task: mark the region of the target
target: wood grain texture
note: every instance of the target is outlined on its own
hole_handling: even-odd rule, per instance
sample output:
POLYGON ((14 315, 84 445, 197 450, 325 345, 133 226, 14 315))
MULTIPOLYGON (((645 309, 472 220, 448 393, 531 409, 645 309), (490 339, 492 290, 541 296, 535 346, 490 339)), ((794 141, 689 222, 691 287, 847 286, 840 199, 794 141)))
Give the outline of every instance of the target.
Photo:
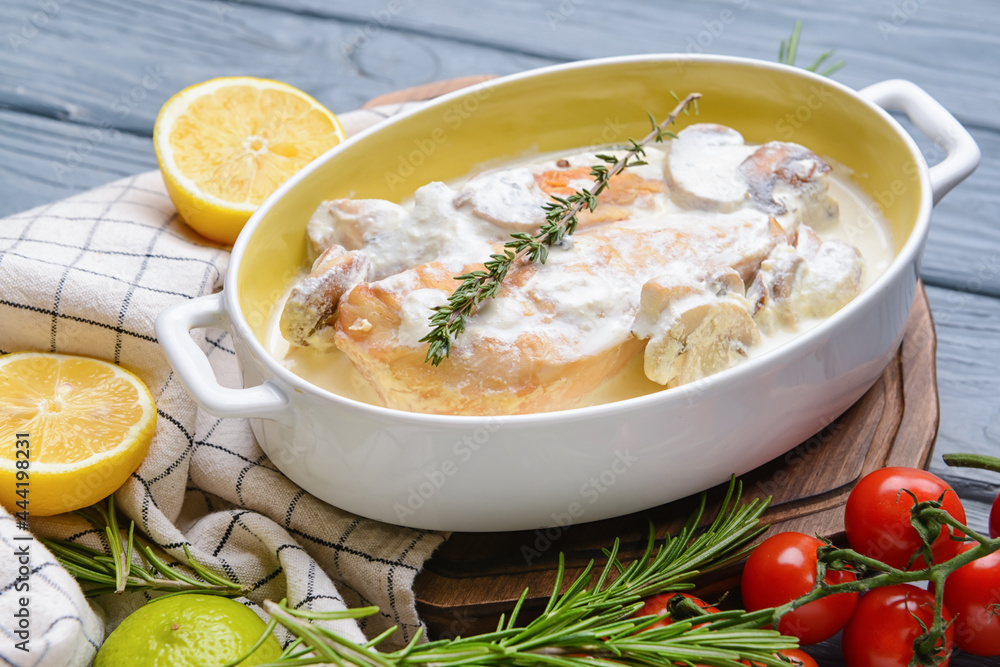
POLYGON ((385 105, 396 104, 404 102, 417 102, 431 100, 442 95, 482 82, 495 79, 496 75, 472 75, 424 84, 381 95, 366 102, 361 108, 372 108, 385 105))
MULTIPOLYGON (((912 14, 899 9, 899 0, 851 0, 832 13, 785 1, 718 0, 664 4, 651 0, 617 3, 614 9, 580 0, 545 1, 511 0, 476 3, 475 13, 454 0, 368 0, 350 3, 321 0, 178 0, 167 5, 126 0, 51 0, 8 0, 0 5, 0 22, 7 30, 0 52, 0 107, 98 128, 149 137, 160 104, 179 89, 213 76, 246 74, 281 79, 307 90, 334 111, 348 110, 384 93, 449 77, 487 73, 505 74, 565 60, 634 53, 671 51, 720 53, 774 60, 776 47, 798 17, 806 23, 799 61, 806 62, 833 46, 850 64, 836 78, 857 88, 887 78, 911 78, 943 101, 972 128, 987 157, 978 172, 937 209, 923 276, 931 284, 1000 296, 1000 271, 983 264, 1000 246, 997 200, 989 192, 1000 173, 1000 75, 986 54, 1000 55, 999 20, 986 0, 968 1, 960 7, 919 3, 912 14)), ((16 187, 21 178, 44 179, 52 166, 13 163, 20 178, 0 183, 0 217, 51 200, 53 194, 72 194, 73 186, 58 181, 36 191, 16 187)), ((122 163, 153 164, 150 145, 137 143, 136 154, 122 163)), ((29 141, 47 142, 47 129, 25 130, 29 141)), ((83 162, 82 168, 103 169, 96 157, 83 162)), ((939 157, 930 144, 921 139, 931 158, 939 157)), ((8 146, 0 135, 0 157, 8 146)))
POLYGON ((847 0, 830 6, 799 0, 689 0, 666 3, 658 0, 637 0, 609 4, 572 0, 477 2, 473 16, 459 3, 448 0, 364 0, 348 3, 331 3, 324 0, 270 0, 271 4, 282 9, 350 21, 366 26, 388 21, 384 29, 440 37, 553 60, 572 60, 632 53, 703 52, 774 60, 778 45, 798 18, 806 23, 799 61, 808 62, 830 47, 851 64, 837 78, 856 89, 886 78, 909 78, 950 104, 966 122, 1000 130, 1000 122, 992 111, 1000 107, 1000 72, 985 54, 1000 50, 1000 17, 992 0, 965 0, 961 4, 922 2, 905 4, 897 0, 847 0))
POLYGON ((968 480, 976 480, 987 485, 986 489, 970 484, 969 496, 991 501, 999 489, 997 476, 986 471, 948 468, 940 460, 940 454, 955 452, 979 452, 1000 456, 1000 300, 973 294, 928 287, 928 294, 938 333, 938 381, 941 400, 941 424, 936 453, 931 470, 961 487, 968 480))
MULTIPOLYGON (((997 184, 1000 180, 1000 132, 978 128, 969 128, 984 157, 977 171, 943 199, 934 209, 921 273, 926 283, 961 291, 1000 297, 1000 199, 997 192, 997 184)), ((931 165, 942 158, 941 150, 920 133, 907 120, 900 120, 914 138, 931 165)))
POLYGON ((32 208, 140 172, 157 168, 151 139, 107 128, 99 128, 57 121, 45 117, 0 109, 0 200, 4 215, 32 208))
MULTIPOLYGON (((741 477, 745 499, 771 497, 771 505, 762 520, 771 524, 768 535, 788 530, 820 535, 844 544, 843 511, 850 490, 860 477, 885 465, 927 466, 939 424, 934 361, 936 341, 928 304, 922 289, 915 298, 902 346, 881 377, 856 404, 819 433, 786 454, 741 477)), ((526 586, 531 589, 524 610, 539 612, 553 586, 560 553, 565 554, 567 587, 592 558, 602 562, 601 550, 620 538, 622 560, 627 562, 643 552, 651 523, 658 539, 678 531, 696 504, 696 498, 688 498, 632 515, 592 523, 540 530, 503 533, 455 533, 438 551, 414 581, 420 615, 434 635, 455 634, 455 618, 469 625, 461 634, 494 628, 500 613, 509 613, 526 586)), ((740 567, 732 567, 701 579, 698 592, 707 598, 738 589, 740 567)), ((724 491, 719 488, 709 491, 706 518, 715 516, 724 491)), ((738 606, 738 597, 729 602, 738 606)))
MULTIPOLYGON (((419 37, 386 29, 370 39, 349 22, 277 11, 236 0, 177 0, 167 4, 138 0, 76 0, 62 5, 60 11, 30 39, 0 48, 0 106, 96 127, 103 124, 150 137, 154 119, 163 102, 182 88, 215 76, 247 75, 279 79, 306 90, 335 112, 355 109, 374 96, 422 83, 469 74, 508 74, 552 62, 434 37, 419 37)), ((12 26, 40 11, 38 0, 7 0, 0 4, 0 24, 12 26)))
MULTIPOLYGON (((355 110, 370 98, 406 87, 450 77, 487 72, 506 74, 551 63, 549 61, 436 38, 381 31, 377 48, 357 36, 355 24, 276 11, 235 0, 180 0, 165 4, 126 0, 51 0, 57 11, 42 12, 39 0, 4 0, 0 10, 0 108, 61 122, 60 127, 21 125, 11 130, 15 137, 0 132, 0 159, 18 155, 22 145, 61 143, 61 134, 72 140, 83 132, 120 133, 149 138, 158 109, 171 95, 188 86, 216 76, 247 75, 284 80, 304 90, 335 111, 355 110), (38 29, 30 22, 36 16, 50 16, 38 29), (26 20, 35 30, 22 33, 26 20)), ((80 181, 52 179, 52 160, 22 162, 16 158, 2 161, 15 178, 0 180, 0 217, 76 193, 80 181), (38 190, 17 187, 24 180, 50 181, 38 190)), ((121 157, 118 170, 133 173, 156 167, 151 142, 121 141, 111 150, 121 157)), ((97 152, 86 155, 76 171, 102 171, 105 167, 97 152)), ((116 173, 102 180, 87 180, 89 186, 110 181, 122 174, 116 173)), ((55 162, 65 151, 57 144, 55 162)))

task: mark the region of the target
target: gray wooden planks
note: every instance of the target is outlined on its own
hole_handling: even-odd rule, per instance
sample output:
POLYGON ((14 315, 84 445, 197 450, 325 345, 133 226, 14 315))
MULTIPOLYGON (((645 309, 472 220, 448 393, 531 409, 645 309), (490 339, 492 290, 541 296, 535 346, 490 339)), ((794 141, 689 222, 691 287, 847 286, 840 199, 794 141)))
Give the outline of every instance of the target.
MULTIPOLYGON (((966 123, 999 129, 1000 75, 990 54, 1000 53, 1000 18, 990 0, 968 0, 962 3, 931 3, 926 0, 851 0, 839 3, 836 12, 803 1, 709 0, 665 3, 653 0, 601 4, 579 0, 510 0, 467 4, 449 0, 375 0, 332 2, 325 0, 178 0, 169 4, 124 0, 50 0, 59 10, 28 40, 20 34, 45 4, 39 0, 7 0, 0 8, 0 23, 7 29, 6 48, 0 50, 0 103, 38 104, 74 119, 92 117, 139 82, 147 65, 169 67, 164 86, 171 91, 215 71, 221 74, 256 72, 315 90, 334 110, 350 109, 377 93, 438 78, 481 72, 507 73, 544 63, 621 54, 679 51, 719 53, 772 60, 797 17, 806 21, 799 61, 807 62, 830 47, 851 63, 837 78, 856 88, 887 78, 910 78, 947 103, 966 123)), ((125 122, 133 128, 149 121, 153 114, 139 112, 125 122)))
POLYGON ((80 192, 132 174, 157 168, 150 138, 116 130, 63 122, 40 116, 0 109, 0 216, 24 210, 80 192))
MULTIPOLYGON (((978 169, 969 179, 954 190, 934 208, 922 272, 926 283, 962 291, 1000 297, 1000 198, 996 185, 1000 182, 1000 132, 972 127, 971 132, 983 154, 983 159, 978 169)), ((940 158, 940 151, 931 151, 929 157, 940 158)), ((930 142, 922 138, 918 142, 927 147, 930 142)))
MULTIPOLYGON (((182 0, 166 4, 131 0, 77 0, 61 5, 61 10, 31 38, 11 44, 9 37, 0 49, 0 106, 89 125, 108 125, 149 137, 157 111, 166 99, 184 87, 215 76, 251 75, 282 80, 308 91, 336 112, 356 108, 371 97, 404 87, 449 77, 487 72, 505 74, 546 64, 550 61, 442 39, 388 31, 379 36, 378 49, 354 43, 353 26, 335 20, 303 16, 234 2, 182 0)), ((0 7, 0 22, 5 26, 23 25, 24 17, 40 13, 38 0, 6 0, 0 7)))
POLYGON ((948 470, 940 462, 939 456, 944 453, 970 451, 989 453, 1000 457, 1000 300, 979 295, 931 287, 927 291, 938 335, 937 365, 941 412, 941 421, 933 471, 956 477, 992 482, 994 490, 1000 490, 1000 476, 981 470, 962 470, 960 476, 955 469, 948 470))
POLYGON ((323 0, 267 0, 275 7, 358 22, 360 26, 439 36, 527 53, 555 60, 568 60, 634 53, 675 52, 706 52, 774 60, 779 42, 786 37, 797 18, 805 22, 799 60, 806 64, 826 49, 835 48, 851 65, 836 77, 856 89, 886 78, 910 78, 948 103, 964 121, 999 128, 995 112, 1000 106, 1000 74, 990 53, 1000 53, 1000 17, 992 0, 966 0, 961 3, 936 3, 925 0, 850 0, 824 5, 804 0, 707 0, 663 2, 659 0, 601 3, 578 0, 510 0, 463 6, 451 0, 366 0, 336 4, 323 0))
MULTIPOLYGON (((956 191, 937 211, 924 273, 928 283, 1000 295, 1000 271, 982 277, 982 248, 1000 248, 996 201, 990 198, 993 179, 1000 171, 993 148, 1000 145, 995 110, 1000 107, 1000 76, 983 53, 1000 54, 1000 40, 987 27, 999 21, 982 1, 944 8, 911 0, 909 4, 852 0, 836 12, 821 11, 805 4, 737 0, 673 3, 640 2, 618 3, 615 8, 574 0, 541 3, 522 0, 476 4, 474 10, 452 0, 396 0, 331 3, 319 0, 274 0, 270 3, 182 0, 166 5, 125 0, 50 0, 9 0, 0 6, 0 23, 7 29, 0 52, 0 107, 95 127, 105 135, 112 129, 149 137, 158 107, 178 89, 212 76, 247 74, 283 79, 308 91, 333 110, 347 110, 380 93, 449 76, 486 72, 502 74, 573 58, 668 50, 717 52, 773 59, 776 45, 800 16, 806 23, 799 61, 806 62, 833 45, 851 64, 837 78, 857 87, 890 77, 910 77, 948 104, 960 118, 971 123, 988 156, 979 174, 956 191), (928 55, 939 43, 946 47, 928 63, 928 55)), ((0 216, 73 191, 44 170, 30 178, 50 181, 43 190, 0 187, 0 216)), ((139 152, 122 164, 152 164, 149 144, 122 141, 139 152)), ((24 127, 12 131, 30 143, 48 144, 47 130, 39 128, 37 139, 24 127)), ((0 155, 18 148, 0 131, 0 155)), ((101 167, 96 153, 78 168, 101 167)), ((20 165, 25 174, 36 165, 20 165)))
POLYGON ((504 74, 542 65, 549 61, 427 38, 394 33, 384 35, 379 49, 346 49, 353 37, 350 25, 236 3, 183 0, 165 5, 125 0, 53 0, 58 10, 41 11, 37 0, 7 0, 0 5, 0 107, 18 113, 0 118, 0 168, 12 176, 0 178, 0 217, 74 193, 83 182, 89 187, 156 166, 150 140, 154 119, 161 105, 172 95, 187 86, 215 76, 250 75, 285 80, 313 94, 328 107, 337 111, 354 109, 373 96, 418 83, 487 71, 504 74), (24 28, 41 15, 51 17, 34 32, 24 28), (22 188, 23 179, 41 184, 36 188, 22 188), (25 152, 38 152, 37 159, 23 159, 25 152), (114 155, 117 167, 101 157, 114 155), (69 160, 72 173, 66 173, 63 163, 69 160))

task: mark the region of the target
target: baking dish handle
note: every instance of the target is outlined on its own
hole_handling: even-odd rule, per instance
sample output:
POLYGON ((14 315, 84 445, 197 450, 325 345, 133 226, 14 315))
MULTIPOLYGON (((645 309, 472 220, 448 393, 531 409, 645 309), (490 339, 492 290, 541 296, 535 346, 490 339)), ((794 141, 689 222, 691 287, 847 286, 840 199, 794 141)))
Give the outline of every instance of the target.
POLYGON ((208 412, 220 417, 257 417, 282 421, 288 412, 289 401, 286 395, 271 382, 244 389, 232 389, 220 385, 205 353, 194 341, 189 333, 192 329, 209 327, 227 329, 228 324, 221 293, 184 301, 163 311, 156 320, 156 333, 168 360, 188 393, 208 412))
POLYGON ((979 164, 981 153, 972 136, 937 100, 913 82, 896 79, 873 84, 858 92, 861 97, 887 110, 903 111, 917 127, 947 153, 943 160, 929 169, 933 203, 937 204, 947 193, 971 174, 979 164))

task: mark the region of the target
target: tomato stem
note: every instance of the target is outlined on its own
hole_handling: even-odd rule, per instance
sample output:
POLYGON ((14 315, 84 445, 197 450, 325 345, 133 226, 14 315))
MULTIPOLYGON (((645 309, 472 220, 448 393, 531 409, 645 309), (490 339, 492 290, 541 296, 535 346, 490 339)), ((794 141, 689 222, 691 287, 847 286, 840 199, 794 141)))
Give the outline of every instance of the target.
POLYGON ((940 664, 949 654, 944 652, 946 623, 945 625, 943 614, 944 604, 943 600, 945 576, 936 571, 927 579, 933 583, 934 593, 934 619, 931 626, 922 637, 918 638, 915 644, 915 656, 925 656, 931 659, 933 664, 940 664))
POLYGON ((950 515, 949 513, 942 510, 938 510, 939 514, 936 515, 940 521, 954 528, 966 536, 971 538, 981 545, 988 545, 992 543, 990 539, 982 535, 976 531, 970 528, 950 515))
POLYGON ((919 510, 918 517, 927 522, 937 522, 945 524, 978 543, 975 547, 960 553, 949 560, 933 564, 921 570, 900 570, 850 549, 821 549, 818 553, 816 586, 811 591, 790 602, 773 609, 770 622, 772 627, 776 627, 784 615, 810 602, 832 595, 843 593, 864 593, 873 589, 897 584, 927 581, 934 583, 935 595, 934 622, 914 644, 920 665, 939 665, 946 656, 941 655, 939 647, 946 629, 943 613, 943 595, 945 579, 954 571, 978 559, 1000 550, 1000 538, 991 540, 969 528, 942 509, 929 506, 919 510), (825 584, 824 577, 828 563, 844 563, 864 569, 878 571, 874 576, 832 585, 825 584))

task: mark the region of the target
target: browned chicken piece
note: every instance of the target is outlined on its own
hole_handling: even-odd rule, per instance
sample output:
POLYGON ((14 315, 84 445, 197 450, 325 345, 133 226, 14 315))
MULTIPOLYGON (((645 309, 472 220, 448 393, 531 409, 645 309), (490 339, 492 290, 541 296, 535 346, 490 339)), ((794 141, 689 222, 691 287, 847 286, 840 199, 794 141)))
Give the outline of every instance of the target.
POLYGON ((761 146, 740 165, 739 172, 746 181, 750 198, 759 209, 776 217, 787 230, 794 230, 800 223, 816 228, 821 228, 839 218, 839 207, 836 201, 830 197, 828 175, 831 170, 830 165, 809 150, 799 144, 780 142, 770 142, 761 146))
POLYGON ((791 291, 799 268, 804 261, 792 245, 783 244, 776 247, 764 262, 748 289, 746 294, 754 319, 761 331, 768 335, 779 330, 795 330, 798 321, 791 306, 791 291))
MULTIPOLYGON (((611 179, 607 188, 598 195, 599 205, 595 211, 584 210, 578 215, 579 229, 603 223, 625 220, 631 216, 633 207, 647 209, 652 207, 653 195, 665 191, 664 182, 657 180, 644 178, 632 172, 625 171, 618 174, 611 179)), ((548 195, 553 195, 564 198, 573 194, 576 190, 570 183, 593 181, 590 167, 577 167, 545 171, 536 175, 535 180, 539 188, 548 195)))
POLYGON ((317 258, 309 275, 292 289, 280 317, 279 326, 283 337, 294 344, 322 349, 331 349, 334 345, 334 325, 338 305, 342 296, 355 286, 372 279, 372 268, 368 256, 358 251, 348 251, 338 245, 333 245, 317 258))
POLYGON ((296 289, 282 317, 282 334, 299 345, 329 345, 332 323, 335 343, 391 408, 438 414, 522 414, 570 408, 619 371, 644 349, 646 374, 661 385, 676 386, 728 367, 745 356, 771 318, 804 317, 842 303, 854 276, 846 244, 817 244, 801 221, 838 215, 827 195, 828 164, 792 143, 747 147, 737 131, 706 123, 688 127, 670 145, 664 181, 654 177, 657 167, 617 175, 600 197, 596 211, 581 213, 579 230, 568 242, 552 249, 545 264, 521 263, 510 270, 498 297, 481 303, 453 344, 450 357, 437 366, 425 362, 430 317, 459 284, 452 276, 484 268, 477 262, 500 250, 510 231, 534 231, 544 219, 542 204, 552 196, 565 197, 592 182, 589 169, 563 160, 545 171, 518 168, 488 172, 470 180, 458 193, 440 182, 417 189, 412 212, 387 202, 338 200, 324 204, 308 225, 313 247, 334 242, 371 259, 371 277, 354 285, 355 274, 335 264, 315 271, 296 289), (821 296, 825 282, 833 279, 833 295, 821 296), (752 308, 743 289, 753 279, 752 308), (329 274, 329 287, 318 285, 329 274))
POLYGON ((854 246, 838 239, 822 240, 812 228, 800 224, 795 245, 782 244, 777 246, 763 263, 747 293, 754 319, 763 332, 770 333, 776 330, 795 330, 803 319, 829 317, 859 294, 863 272, 863 260, 859 250, 854 246))
POLYGON ((644 373, 650 380, 671 387, 692 382, 730 367, 748 356, 750 348, 760 342, 760 333, 749 312, 744 293, 744 283, 737 272, 728 267, 701 276, 694 267, 676 267, 688 269, 661 276, 647 282, 642 288, 639 311, 632 331, 637 337, 649 339, 644 355, 644 373))
POLYGON ((736 271, 744 283, 751 281, 758 271, 763 261, 768 257, 775 247, 789 241, 789 237, 785 230, 773 217, 769 217, 767 225, 767 241, 750 248, 741 249, 739 256, 731 255, 729 261, 725 263, 736 271))
MULTIPOLYGON (((346 353, 388 406, 398 409, 443 414, 515 414, 561 409, 569 406, 619 372, 642 348, 642 342, 624 336, 600 350, 600 354, 566 354, 578 340, 541 327, 506 333, 499 329, 492 336, 481 327, 472 326, 447 360, 437 367, 425 363, 426 345, 416 344, 415 335, 401 344, 401 334, 408 329, 422 326, 431 311, 421 308, 409 313, 410 304, 439 305, 458 284, 446 268, 433 262, 407 273, 408 288, 401 290, 394 279, 360 285, 344 299, 338 321, 337 346, 346 353)), ((546 304, 523 300, 513 306, 504 300, 535 272, 535 266, 523 265, 510 274, 511 284, 505 286, 501 298, 483 306, 483 311, 513 308, 516 312, 500 314, 497 320, 527 316, 518 309, 531 309, 531 316, 545 318, 546 304)), ((472 264, 464 270, 482 268, 472 264)))
POLYGON ((673 201, 682 208, 710 211, 731 212, 743 206, 747 199, 747 183, 737 170, 739 166, 753 151, 753 147, 746 146, 740 133, 725 126, 708 123, 698 123, 690 126, 679 132, 676 138, 670 144, 669 160, 665 171, 665 175, 673 201))
MULTIPOLYGON (((747 210, 709 221, 696 215, 678 214, 670 227, 627 221, 608 224, 577 235, 572 250, 554 249, 545 265, 529 264, 512 269, 498 298, 485 303, 468 322, 466 332, 455 340, 450 357, 437 367, 424 362, 428 346, 418 341, 430 330, 427 321, 432 307, 443 304, 457 285, 448 269, 434 262, 379 282, 359 285, 342 300, 337 325, 336 346, 348 355, 389 407, 444 414, 518 414, 568 408, 619 371, 645 344, 631 335, 643 284, 677 262, 721 269, 743 262, 746 256, 764 258, 775 244, 768 219, 757 211, 747 210), (354 324, 362 319, 372 326, 363 330, 354 324)), ((462 271, 478 270, 482 265, 466 265, 462 271)))

